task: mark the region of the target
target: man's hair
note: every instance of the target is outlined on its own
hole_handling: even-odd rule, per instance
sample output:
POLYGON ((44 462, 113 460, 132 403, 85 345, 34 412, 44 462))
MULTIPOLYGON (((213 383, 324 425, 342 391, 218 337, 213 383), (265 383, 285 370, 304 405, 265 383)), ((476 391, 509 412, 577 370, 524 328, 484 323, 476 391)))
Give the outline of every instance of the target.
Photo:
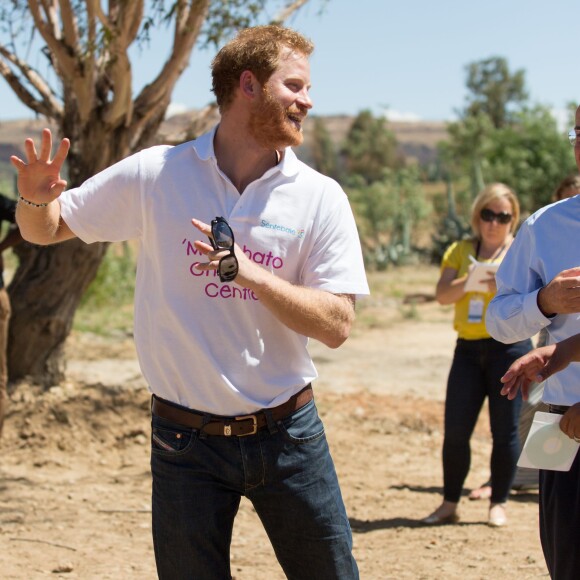
POLYGON ((240 76, 244 71, 249 70, 254 74, 262 86, 266 83, 272 74, 279 66, 282 50, 285 47, 309 57, 315 47, 311 41, 299 33, 291 29, 277 25, 265 25, 243 29, 229 42, 221 49, 212 61, 212 89, 216 97, 217 103, 221 112, 227 109, 233 100, 236 89, 239 85, 240 76))
POLYGON ((569 190, 580 190, 580 174, 575 174, 565 177, 560 183, 556 189, 553 196, 554 201, 561 200, 569 196, 565 194, 569 190))
POLYGON ((520 211, 519 202, 515 193, 510 187, 502 183, 492 183, 484 188, 476 197, 472 204, 471 219, 471 225, 476 239, 481 239, 481 234, 479 224, 480 212, 490 203, 495 200, 505 198, 510 202, 512 209, 512 219, 510 229, 511 233, 514 233, 519 223, 520 211))

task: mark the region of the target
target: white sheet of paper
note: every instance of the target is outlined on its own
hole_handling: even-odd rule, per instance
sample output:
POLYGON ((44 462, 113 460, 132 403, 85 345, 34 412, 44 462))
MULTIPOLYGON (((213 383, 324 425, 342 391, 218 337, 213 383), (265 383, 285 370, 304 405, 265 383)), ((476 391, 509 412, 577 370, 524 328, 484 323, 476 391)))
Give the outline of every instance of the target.
POLYGON ((562 415, 538 411, 534 414, 534 419, 517 464, 520 467, 535 468, 547 470, 569 471, 580 445, 561 431, 559 425, 562 415))
POLYGON ((465 291, 470 292, 489 292, 489 288, 486 282, 483 282, 496 274, 495 273, 499 267, 499 263, 487 263, 479 262, 472 258, 472 267, 469 273, 465 286, 465 291))

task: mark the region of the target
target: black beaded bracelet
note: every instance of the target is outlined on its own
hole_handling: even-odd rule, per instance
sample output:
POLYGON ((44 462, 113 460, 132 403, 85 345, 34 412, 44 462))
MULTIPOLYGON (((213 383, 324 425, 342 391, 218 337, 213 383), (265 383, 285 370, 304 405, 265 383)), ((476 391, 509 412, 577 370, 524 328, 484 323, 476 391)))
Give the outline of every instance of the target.
POLYGON ((34 203, 26 199, 19 195, 18 201, 30 206, 39 208, 41 207, 45 207, 49 205, 49 202, 47 202, 39 204, 34 203))

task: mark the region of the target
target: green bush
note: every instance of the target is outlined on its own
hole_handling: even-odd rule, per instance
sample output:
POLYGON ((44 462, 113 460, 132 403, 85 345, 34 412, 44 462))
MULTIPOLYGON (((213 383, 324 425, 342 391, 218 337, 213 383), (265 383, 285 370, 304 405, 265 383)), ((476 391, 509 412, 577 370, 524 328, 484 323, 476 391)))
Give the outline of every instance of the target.
POLYGON ((75 329, 81 331, 88 331, 103 335, 116 332, 131 333, 133 318, 133 303, 135 283, 135 272, 136 266, 134 257, 130 247, 127 243, 111 246, 102 262, 97 275, 83 296, 80 306, 76 314, 74 325, 75 329))
POLYGON ((103 259, 97 275, 82 298, 81 307, 93 307, 100 308, 106 306, 122 306, 133 301, 135 282, 135 261, 128 243, 124 243, 117 246, 112 246, 103 259))

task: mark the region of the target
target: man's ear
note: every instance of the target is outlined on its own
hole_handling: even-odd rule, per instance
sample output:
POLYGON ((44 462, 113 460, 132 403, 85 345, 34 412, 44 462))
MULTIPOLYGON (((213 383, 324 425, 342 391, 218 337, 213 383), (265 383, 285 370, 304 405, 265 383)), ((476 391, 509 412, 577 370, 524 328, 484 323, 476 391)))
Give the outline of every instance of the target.
POLYGON ((253 100, 259 93, 261 86, 254 74, 250 70, 245 70, 240 77, 240 81, 239 86, 242 93, 247 99, 253 100))

